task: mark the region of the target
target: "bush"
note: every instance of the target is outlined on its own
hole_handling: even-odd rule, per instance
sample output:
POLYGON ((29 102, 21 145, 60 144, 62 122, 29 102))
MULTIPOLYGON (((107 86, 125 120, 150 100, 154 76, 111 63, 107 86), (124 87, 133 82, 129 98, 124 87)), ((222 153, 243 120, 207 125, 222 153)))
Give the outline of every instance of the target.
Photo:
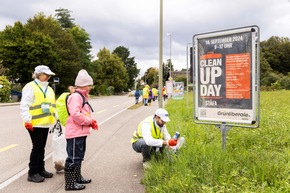
POLYGON ((100 95, 107 95, 107 86, 106 85, 102 85, 98 87, 98 93, 100 93, 100 95))
POLYGON ((5 76, 0 76, 0 84, 2 88, 0 88, 0 102, 8 102, 10 100, 10 96, 11 84, 5 76))
POLYGON ((281 85, 282 89, 285 89, 290 90, 290 75, 286 76, 284 76, 278 80, 279 84, 281 85))
POLYGON ((113 95, 115 90, 116 89, 112 86, 109 86, 107 89, 107 94, 109 95, 113 95))

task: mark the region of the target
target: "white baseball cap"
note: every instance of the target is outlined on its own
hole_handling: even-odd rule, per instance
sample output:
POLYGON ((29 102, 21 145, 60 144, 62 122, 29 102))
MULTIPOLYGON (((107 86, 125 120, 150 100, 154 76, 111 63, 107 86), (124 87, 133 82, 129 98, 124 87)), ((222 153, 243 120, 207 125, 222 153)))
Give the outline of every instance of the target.
POLYGON ((38 74, 43 73, 49 75, 55 75, 55 73, 51 71, 49 67, 44 65, 40 65, 35 68, 35 72, 33 73, 38 74))
POLYGON ((160 108, 155 111, 155 115, 156 115, 161 118, 164 122, 169 122, 170 121, 168 113, 165 109, 161 108, 160 108))

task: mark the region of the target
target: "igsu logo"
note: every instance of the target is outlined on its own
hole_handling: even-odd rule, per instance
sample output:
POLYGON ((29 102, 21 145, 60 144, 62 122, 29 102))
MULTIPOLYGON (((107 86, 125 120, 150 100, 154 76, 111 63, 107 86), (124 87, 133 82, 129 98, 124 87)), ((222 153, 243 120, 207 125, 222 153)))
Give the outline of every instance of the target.
POLYGON ((249 117, 251 116, 247 113, 245 112, 241 112, 239 113, 238 111, 238 113, 230 111, 229 112, 225 111, 219 111, 218 110, 217 115, 221 116, 225 116, 240 117, 249 117))

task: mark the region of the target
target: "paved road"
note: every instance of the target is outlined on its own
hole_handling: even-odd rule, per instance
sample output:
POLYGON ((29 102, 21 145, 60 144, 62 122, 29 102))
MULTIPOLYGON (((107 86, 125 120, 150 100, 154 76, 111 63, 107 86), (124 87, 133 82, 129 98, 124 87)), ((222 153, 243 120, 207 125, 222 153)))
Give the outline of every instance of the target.
MULTIPOLYGON (((127 109, 130 105, 134 103, 134 98, 125 96, 113 96, 94 99, 90 101, 95 111, 93 116, 99 123, 99 131, 92 131, 91 135, 87 138, 87 150, 84 163, 82 168, 84 176, 92 178, 92 183, 87 185, 86 189, 80 192, 95 193, 95 192, 104 193, 126 193, 131 192, 138 193, 144 192, 145 188, 139 183, 143 176, 142 160, 141 155, 134 152, 131 147, 130 139, 139 122, 146 117, 153 114, 158 107, 158 102, 153 102, 151 107, 147 107, 143 106, 134 110, 127 109)), ((26 131, 21 126, 21 120, 19 116, 19 106, 8 106, 4 107, 0 105, 1 122, 0 127, 0 174, 0 193, 29 193, 33 192, 50 193, 59 193, 66 192, 64 189, 64 178, 63 173, 57 174, 55 172, 53 179, 46 179, 45 182, 39 184, 27 182, 27 170, 28 158, 31 146, 29 137, 26 131), (11 144, 16 144, 16 146, 6 150, 11 144)), ((46 155, 46 169, 49 171, 54 171, 51 156, 51 135, 48 140, 46 155)))

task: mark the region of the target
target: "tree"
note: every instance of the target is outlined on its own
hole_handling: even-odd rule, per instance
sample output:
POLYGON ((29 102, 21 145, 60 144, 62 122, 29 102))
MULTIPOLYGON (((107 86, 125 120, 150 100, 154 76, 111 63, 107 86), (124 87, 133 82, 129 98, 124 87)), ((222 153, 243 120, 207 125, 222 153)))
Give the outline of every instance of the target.
POLYGON ((27 21, 26 27, 30 34, 39 33, 51 39, 52 44, 50 49, 54 52, 45 53, 45 52, 41 55, 40 60, 36 65, 43 64, 51 67, 51 68, 56 74, 60 79, 59 91, 65 90, 68 86, 73 84, 76 76, 78 72, 81 68, 81 62, 80 51, 76 43, 72 34, 68 31, 62 29, 60 25, 55 19, 50 16, 46 17, 42 14, 37 14, 34 18, 27 21))
POLYGON ((260 54, 260 84, 263 86, 271 86, 272 83, 276 82, 279 78, 279 77, 273 70, 264 56, 264 54, 262 51, 260 54))
POLYGON ((163 64, 165 63, 162 64, 163 70, 163 81, 164 83, 169 80, 170 74, 170 60, 166 61, 169 63, 163 64))
POLYGON ((269 64, 272 69, 277 72, 282 73, 286 76, 289 71, 290 73, 290 43, 289 38, 278 37, 276 36, 272 36, 272 37, 265 41, 261 42, 261 49, 263 53, 265 58, 269 64))
POLYGON ((7 78, 4 76, 0 76, 0 102, 8 102, 10 99, 10 93, 11 85, 7 78))
POLYGON ((13 27, 11 26, 6 26, 5 30, 1 32, 0 33, 0 59, 2 66, 2 67, 6 69, 5 75, 10 79, 15 81, 17 80, 20 82, 24 81, 28 78, 28 74, 30 74, 30 80, 31 78, 31 73, 28 73, 30 68, 30 66, 29 65, 25 65, 25 63, 27 56, 27 52, 28 48, 26 45, 26 41, 27 31, 21 22, 15 22, 13 27))
POLYGON ((99 78, 102 79, 103 83, 101 83, 107 86, 107 87, 112 86, 114 87, 115 91, 115 93, 119 93, 123 91, 127 86, 128 79, 128 75, 122 61, 120 57, 119 57, 115 54, 111 54, 110 51, 105 48, 104 47, 97 55, 98 59, 98 63, 101 67, 100 71, 101 71, 99 78))
POLYGON ((84 29, 78 26, 73 22, 74 18, 71 17, 70 12, 72 12, 66 9, 61 8, 55 10, 56 12, 55 16, 57 21, 59 22, 61 26, 67 30, 72 34, 80 52, 80 55, 81 67, 85 69, 88 69, 91 64, 92 55, 90 53, 90 49, 92 48, 89 35, 84 29))
POLYGON ((4 75, 6 70, 1 62, 0 63, 0 76, 3 76, 4 75))
POLYGON ((60 8, 55 10, 56 14, 55 15, 56 19, 60 24, 63 28, 73 28, 75 25, 73 21, 74 21, 74 18, 71 17, 70 12, 72 12, 67 9, 60 8))
POLYGON ((175 82, 183 82, 184 83, 184 87, 188 86, 187 85, 187 80, 186 75, 178 75, 174 77, 175 82))
POLYGON ((69 32, 72 34, 75 41, 78 47, 80 54, 80 59, 81 63, 80 64, 82 68, 87 69, 88 69, 91 64, 91 61, 92 57, 90 53, 90 49, 92 48, 90 41, 89 34, 83 29, 78 26, 75 26, 71 29, 69 29, 69 32))
POLYGON ((122 46, 120 46, 116 48, 112 53, 118 55, 116 56, 120 57, 126 69, 128 76, 127 88, 125 88, 126 92, 128 89, 133 89, 135 84, 135 80, 138 75, 139 75, 140 69, 137 68, 137 64, 134 57, 128 57, 130 56, 130 52, 129 49, 122 46))
POLYGON ((41 13, 34 15, 34 18, 28 19, 27 23, 24 25, 20 22, 15 22, 14 26, 7 26, 4 31, 0 33, 0 61, 2 61, 2 65, 7 69, 7 75, 16 82, 23 84, 31 81, 31 75, 37 65, 48 65, 56 74, 56 76, 60 77, 60 91, 66 89, 68 85, 73 84, 75 77, 81 66, 81 62, 80 51, 75 41, 73 36, 69 31, 63 30, 59 23, 54 18, 45 16, 41 13))
POLYGON ((150 87, 151 86, 155 83, 159 84, 158 83, 158 72, 157 68, 155 68, 151 67, 147 69, 144 76, 142 77, 145 79, 146 85, 147 83, 150 87))

